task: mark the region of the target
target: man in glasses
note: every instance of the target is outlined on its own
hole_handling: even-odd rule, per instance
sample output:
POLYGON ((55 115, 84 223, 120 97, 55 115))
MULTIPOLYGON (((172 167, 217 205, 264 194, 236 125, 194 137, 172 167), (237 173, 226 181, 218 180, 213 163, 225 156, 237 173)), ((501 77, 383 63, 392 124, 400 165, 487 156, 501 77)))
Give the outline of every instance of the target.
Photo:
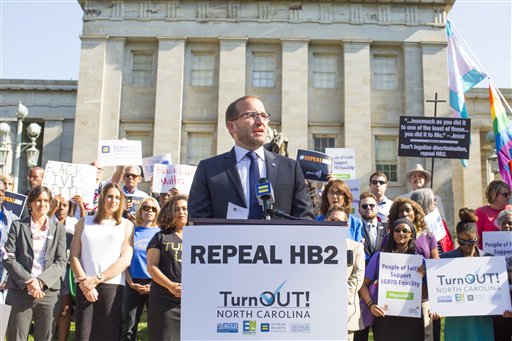
POLYGON ((377 198, 372 193, 366 192, 360 194, 358 211, 363 221, 364 225, 363 233, 364 237, 364 250, 366 263, 368 263, 373 254, 380 250, 382 242, 387 232, 384 224, 377 219, 378 209, 377 198))
POLYGON ((378 208, 378 213, 377 218, 381 223, 386 223, 388 219, 389 211, 393 202, 386 197, 385 193, 387 189, 387 185, 388 181, 387 177, 385 173, 381 171, 377 171, 372 174, 369 179, 369 187, 371 192, 375 197, 377 202, 378 208))
POLYGON ((124 182, 123 191, 126 197, 126 203, 125 214, 129 219, 134 221, 136 209, 140 201, 149 195, 143 191, 138 189, 138 185, 141 181, 141 171, 139 166, 131 165, 126 167, 125 166, 122 178, 124 182))
POLYGON ((233 212, 238 212, 237 218, 262 219, 262 209, 257 200, 255 192, 256 186, 260 178, 266 178, 271 182, 275 201, 274 207, 290 215, 301 218, 314 219, 312 205, 301 169, 296 161, 265 150, 263 146, 267 141, 267 133, 270 117, 260 99, 255 96, 244 96, 231 103, 226 110, 226 126, 236 145, 229 152, 201 161, 198 166, 191 188, 188 204, 189 214, 191 218, 223 218, 232 217, 233 212), (228 215, 228 206, 230 210, 228 215))

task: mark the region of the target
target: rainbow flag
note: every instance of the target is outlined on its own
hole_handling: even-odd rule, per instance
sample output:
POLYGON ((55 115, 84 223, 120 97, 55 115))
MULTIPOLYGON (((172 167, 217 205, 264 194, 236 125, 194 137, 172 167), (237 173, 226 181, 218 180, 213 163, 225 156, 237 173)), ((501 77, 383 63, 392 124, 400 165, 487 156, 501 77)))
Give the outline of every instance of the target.
POLYGON ((463 40, 452 28, 451 22, 447 21, 446 27, 448 51, 448 63, 450 96, 449 100, 451 109, 456 117, 467 118, 469 117, 466 106, 464 94, 487 76, 484 71, 480 70, 476 63, 471 57, 464 47, 463 40))
POLYGON ((512 187, 511 165, 512 161, 511 155, 512 143, 512 122, 508 117, 497 91, 491 83, 489 85, 489 96, 491 112, 491 116, 495 138, 496 148, 500 173, 503 180, 512 187))

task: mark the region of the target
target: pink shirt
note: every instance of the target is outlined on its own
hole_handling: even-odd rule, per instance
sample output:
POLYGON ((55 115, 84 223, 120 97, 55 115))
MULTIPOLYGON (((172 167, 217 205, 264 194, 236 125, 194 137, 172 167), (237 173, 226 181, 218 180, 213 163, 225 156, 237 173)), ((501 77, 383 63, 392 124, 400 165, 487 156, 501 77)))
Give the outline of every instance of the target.
MULTIPOLYGON (((482 249, 482 233, 485 231, 497 231, 501 230, 494 224, 494 221, 498 216, 501 211, 493 208, 488 205, 476 208, 476 215, 478 218, 477 223, 476 221, 478 236, 478 245, 479 249, 482 249)), ((504 208, 509 210, 512 206, 508 205, 504 208)))

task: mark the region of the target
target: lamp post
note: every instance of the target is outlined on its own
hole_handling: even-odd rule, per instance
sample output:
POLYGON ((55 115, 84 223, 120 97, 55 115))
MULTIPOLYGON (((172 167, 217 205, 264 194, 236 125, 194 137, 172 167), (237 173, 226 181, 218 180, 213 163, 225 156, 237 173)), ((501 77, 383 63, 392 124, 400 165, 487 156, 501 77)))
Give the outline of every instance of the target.
MULTIPOLYGON (((19 101, 18 108, 16 113, 17 121, 17 126, 16 143, 10 145, 15 145, 15 156, 13 166, 14 187, 14 191, 18 191, 19 172, 20 166, 21 152, 26 149, 27 166, 31 168, 37 165, 39 155, 39 151, 36 147, 36 141, 41 132, 41 126, 35 123, 31 123, 27 128, 27 134, 32 142, 24 143, 22 141, 23 121, 28 114, 28 109, 19 101)), ((0 166, 3 166, 7 164, 7 158, 9 150, 6 145, 10 144, 6 141, 10 131, 10 126, 6 123, 0 123, 0 133, 2 140, 0 147, 0 166)))

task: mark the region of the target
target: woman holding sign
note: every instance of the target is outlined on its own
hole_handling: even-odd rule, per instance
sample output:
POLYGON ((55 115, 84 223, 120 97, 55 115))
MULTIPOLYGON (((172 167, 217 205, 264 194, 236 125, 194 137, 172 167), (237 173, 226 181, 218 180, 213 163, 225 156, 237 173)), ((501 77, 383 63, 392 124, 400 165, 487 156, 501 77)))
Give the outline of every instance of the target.
POLYGON ((110 183, 103 187, 95 216, 86 216, 77 223, 71 247, 70 263, 79 287, 76 298, 76 340, 119 340, 121 329, 123 289, 125 283, 124 270, 129 266, 133 252, 133 224, 122 217, 124 206, 125 197, 119 185, 110 183))
MULTIPOLYGON (((380 261, 380 252, 373 255, 365 271, 365 279, 359 293, 366 307, 363 306, 363 311, 365 324, 371 323, 371 316, 374 316, 373 329, 374 340, 378 341, 385 340, 395 340, 398 338, 406 340, 424 340, 424 331, 423 320, 419 318, 392 316, 386 316, 384 307, 379 306, 376 302, 378 301, 378 289, 380 261)), ((415 243, 416 237, 416 229, 409 219, 402 218, 396 220, 391 224, 387 243, 384 247, 383 252, 387 252, 409 254, 417 254, 415 243)), ((424 274, 424 268, 422 265, 418 270, 424 274)))
POLYGON ((147 269, 153 280, 150 290, 149 299, 148 328, 150 340, 180 340, 181 300, 181 279, 182 245, 183 227, 188 225, 187 196, 183 195, 175 195, 162 209, 158 218, 158 224, 161 229, 151 240, 148 245, 147 258, 147 269))
MULTIPOLYGON (((493 327, 493 319, 489 316, 465 316, 461 317, 446 317, 445 320, 444 332, 445 340, 493 340, 494 336, 493 327)), ((453 251, 441 254, 441 258, 472 257, 478 257, 483 256, 483 252, 477 248, 478 237, 477 218, 475 211, 467 208, 463 208, 459 210, 459 221, 456 227, 457 240, 459 247, 453 251)))

